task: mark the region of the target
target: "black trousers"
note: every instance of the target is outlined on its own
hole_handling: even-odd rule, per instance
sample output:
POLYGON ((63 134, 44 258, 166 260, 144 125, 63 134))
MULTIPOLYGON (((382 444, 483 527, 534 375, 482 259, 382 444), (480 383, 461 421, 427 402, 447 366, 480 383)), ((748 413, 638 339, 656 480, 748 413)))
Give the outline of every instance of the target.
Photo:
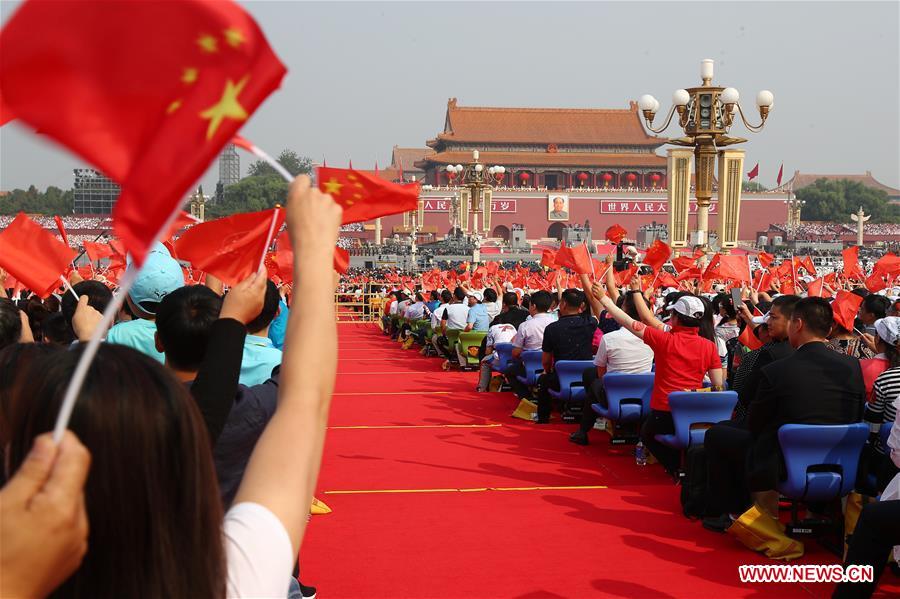
POLYGON ((523 363, 517 361, 515 362, 510 362, 504 373, 509 384, 513 391, 520 399, 525 398, 530 398, 531 394, 527 386, 518 380, 517 376, 525 376, 525 368, 523 363))
POLYGON ((681 460, 681 451, 671 448, 655 440, 655 434, 673 434, 675 430, 671 412, 656 410, 652 410, 641 428, 640 437, 643 444, 670 474, 675 474, 680 466, 681 460))
POLYGON ((728 513, 741 514, 752 504, 747 484, 747 456, 753 441, 751 433, 733 421, 723 421, 706 430, 704 445, 707 457, 709 494, 707 501, 710 511, 721 514, 728 513))
POLYGON ((557 392, 560 388, 560 382, 556 372, 542 374, 538 382, 539 391, 538 394, 538 406, 537 413, 539 422, 545 422, 549 421, 552 409, 552 403, 553 399, 549 393, 549 388, 557 392))
POLYGON ((846 565, 872 565, 874 572, 874 583, 839 583, 835 589, 832 599, 846 599, 867 598, 871 596, 884 569, 891 547, 900 543, 900 500, 868 504, 864 507, 849 543, 846 565))
POLYGON ((597 368, 593 366, 583 371, 582 380, 586 393, 580 420, 580 431, 586 434, 591 430, 596 422, 598 415, 590 406, 596 403, 608 408, 608 402, 602 380, 597 373, 597 368))

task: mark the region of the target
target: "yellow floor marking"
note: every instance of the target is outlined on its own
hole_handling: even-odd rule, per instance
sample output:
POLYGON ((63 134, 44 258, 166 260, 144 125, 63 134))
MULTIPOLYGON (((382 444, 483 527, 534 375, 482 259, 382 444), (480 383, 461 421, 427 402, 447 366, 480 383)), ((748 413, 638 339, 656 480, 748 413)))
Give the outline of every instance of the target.
POLYGON ((590 486, 551 486, 529 487, 492 487, 470 488, 445 488, 423 489, 385 489, 363 490, 341 490, 325 491, 324 494, 371 494, 404 493, 429 493, 452 492, 474 492, 497 491, 536 491, 559 490, 588 490, 607 489, 608 487, 604 485, 594 485, 590 486))
POLYGON ((418 428, 422 429, 433 428, 491 428, 500 427, 504 425, 499 424, 451 424, 429 425, 367 425, 345 426, 331 426, 327 429, 334 430, 369 429, 403 429, 418 428))

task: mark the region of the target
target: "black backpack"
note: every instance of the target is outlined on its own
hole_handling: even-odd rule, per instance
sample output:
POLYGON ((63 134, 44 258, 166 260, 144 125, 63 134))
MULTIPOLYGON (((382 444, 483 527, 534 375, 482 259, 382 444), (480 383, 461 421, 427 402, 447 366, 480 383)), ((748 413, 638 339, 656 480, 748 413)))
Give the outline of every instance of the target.
POLYGON ((717 515, 709 512, 707 505, 707 499, 709 494, 708 481, 707 458, 705 447, 701 445, 688 447, 685 457, 685 475, 682 479, 680 499, 684 515, 690 519, 697 519, 717 515))

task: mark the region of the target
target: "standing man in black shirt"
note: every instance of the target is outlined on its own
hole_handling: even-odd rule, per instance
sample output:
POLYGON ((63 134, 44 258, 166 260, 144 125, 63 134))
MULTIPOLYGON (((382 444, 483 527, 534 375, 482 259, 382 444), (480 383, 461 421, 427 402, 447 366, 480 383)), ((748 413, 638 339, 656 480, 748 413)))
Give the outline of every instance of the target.
MULTIPOLYGON (((544 332, 542 347, 543 354, 542 361, 544 372, 539 381, 537 424, 549 423, 552 404, 552 399, 549 393, 549 389, 559 390, 560 386, 558 375, 553 368, 554 363, 561 360, 591 360, 593 356, 592 343, 595 331, 598 327, 598 320, 585 308, 588 300, 595 313, 599 313, 599 302, 595 302, 593 296, 578 289, 568 289, 563 292, 559 308, 559 320, 547 326, 544 332)), ((583 284, 588 278, 582 275, 583 284)), ((584 287, 589 290, 589 281, 584 287)))

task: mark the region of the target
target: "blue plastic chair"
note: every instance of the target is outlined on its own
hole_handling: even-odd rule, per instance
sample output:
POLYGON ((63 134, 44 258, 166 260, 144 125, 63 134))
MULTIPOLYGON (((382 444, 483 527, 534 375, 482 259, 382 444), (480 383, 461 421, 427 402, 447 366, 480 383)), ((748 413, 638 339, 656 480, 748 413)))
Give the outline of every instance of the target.
POLYGON ((584 387, 582 375, 586 369, 593 367, 593 360, 562 360, 554 363, 554 369, 560 381, 560 390, 548 389, 550 396, 563 402, 582 402, 586 396, 586 391, 584 387))
POLYGON ((777 484, 778 492, 789 499, 818 502, 833 500, 849 494, 855 483, 860 455, 869 434, 868 423, 855 423, 846 425, 812 425, 790 424, 779 427, 778 438, 782 451, 787 472, 787 479, 777 484))
POLYGON ((543 353, 541 350, 526 350, 521 353, 520 358, 524 365, 525 369, 525 376, 518 375, 517 378, 520 382, 528 386, 536 386, 539 375, 543 373, 542 357, 543 353))
POLYGON ((511 353, 513 348, 512 343, 500 343, 493 347, 498 357, 492 363, 492 371, 503 373, 512 359, 511 353))
POLYGON ((669 403, 675 429, 675 434, 661 434, 655 435, 655 439, 661 443, 675 449, 684 450, 693 445, 702 445, 708 427, 719 422, 730 419, 737 400, 737 393, 733 391, 723 391, 719 392, 673 392, 669 394, 669 403))
POLYGON ((655 377, 654 373, 638 374, 616 373, 606 373, 603 378, 603 382, 609 407, 605 408, 600 404, 592 404, 592 410, 602 417, 614 422, 627 423, 640 421, 649 413, 651 396, 655 377))

